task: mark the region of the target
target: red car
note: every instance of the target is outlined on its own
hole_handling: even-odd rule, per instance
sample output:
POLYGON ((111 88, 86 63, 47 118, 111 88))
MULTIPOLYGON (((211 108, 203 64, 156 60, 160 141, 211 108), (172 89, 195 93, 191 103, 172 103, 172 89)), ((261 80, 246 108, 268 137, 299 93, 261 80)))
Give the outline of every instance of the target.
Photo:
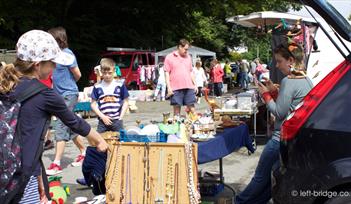
MULTIPOLYGON (((128 89, 134 89, 132 90, 140 89, 140 85, 139 83, 140 77, 140 73, 138 73, 138 67, 144 65, 154 65, 155 61, 155 51, 145 50, 139 50, 132 48, 120 48, 108 47, 106 51, 102 53, 101 57, 112 58, 120 68, 122 76, 125 80, 126 86, 127 84, 128 89)), ((96 83, 96 76, 94 70, 90 75, 89 80, 94 80, 96 83)))

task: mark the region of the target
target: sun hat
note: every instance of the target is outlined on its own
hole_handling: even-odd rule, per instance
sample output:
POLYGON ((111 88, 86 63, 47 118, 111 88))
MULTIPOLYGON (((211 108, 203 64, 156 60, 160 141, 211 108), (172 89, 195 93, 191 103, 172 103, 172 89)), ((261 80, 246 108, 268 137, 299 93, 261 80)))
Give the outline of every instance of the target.
POLYGON ((69 65, 73 64, 74 56, 70 54, 63 52, 58 45, 56 41, 52 35, 44 31, 40 30, 32 30, 23 34, 19 39, 16 45, 16 49, 17 57, 22 60, 32 62, 51 61, 63 65, 69 65))

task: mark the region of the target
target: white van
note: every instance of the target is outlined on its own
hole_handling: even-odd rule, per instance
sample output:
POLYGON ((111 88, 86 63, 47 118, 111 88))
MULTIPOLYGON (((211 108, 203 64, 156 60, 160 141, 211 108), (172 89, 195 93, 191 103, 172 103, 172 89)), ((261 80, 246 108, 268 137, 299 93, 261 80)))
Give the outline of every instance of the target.
MULTIPOLYGON (((321 28, 316 22, 316 20, 323 26, 334 41, 340 46, 337 47, 342 47, 342 52, 346 53, 346 50, 340 44, 340 42, 330 26, 321 18, 315 19, 294 14, 276 12, 272 11, 265 11, 263 12, 256 12, 243 16, 243 15, 227 18, 227 22, 235 23, 245 27, 259 27, 261 26, 272 27, 278 24, 283 19, 288 24, 294 24, 297 20, 302 19, 302 22, 307 25, 310 31, 310 50, 307 51, 306 55, 307 59, 306 64, 307 70, 307 74, 313 82, 314 86, 318 83, 341 62, 344 57, 342 55, 328 38, 321 28), (313 39, 318 48, 314 50, 312 45, 313 39)), ((275 82, 279 82, 284 76, 276 72, 276 69, 271 69, 271 79, 275 82)), ((343 42, 351 49, 351 43, 347 41, 343 42)), ((274 44, 274 40, 272 38, 272 44, 274 44)))

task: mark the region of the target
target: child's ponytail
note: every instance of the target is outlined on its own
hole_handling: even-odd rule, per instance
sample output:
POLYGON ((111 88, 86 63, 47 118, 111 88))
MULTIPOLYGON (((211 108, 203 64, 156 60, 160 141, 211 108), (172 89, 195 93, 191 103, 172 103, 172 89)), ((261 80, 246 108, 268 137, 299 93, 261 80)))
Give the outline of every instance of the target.
POLYGON ((21 75, 22 76, 21 72, 20 72, 15 68, 14 64, 7 64, 3 62, 1 62, 0 73, 0 92, 1 94, 5 94, 9 92, 17 85, 20 80, 21 75))

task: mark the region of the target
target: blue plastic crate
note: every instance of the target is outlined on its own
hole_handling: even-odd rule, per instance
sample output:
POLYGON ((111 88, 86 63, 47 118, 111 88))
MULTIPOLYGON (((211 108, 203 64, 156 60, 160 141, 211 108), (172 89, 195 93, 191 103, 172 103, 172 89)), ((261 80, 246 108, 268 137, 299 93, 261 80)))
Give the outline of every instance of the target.
POLYGON ((167 135, 162 132, 157 133, 157 135, 156 136, 140 135, 136 135, 126 134, 126 130, 120 130, 120 141, 125 142, 167 142, 167 135))

